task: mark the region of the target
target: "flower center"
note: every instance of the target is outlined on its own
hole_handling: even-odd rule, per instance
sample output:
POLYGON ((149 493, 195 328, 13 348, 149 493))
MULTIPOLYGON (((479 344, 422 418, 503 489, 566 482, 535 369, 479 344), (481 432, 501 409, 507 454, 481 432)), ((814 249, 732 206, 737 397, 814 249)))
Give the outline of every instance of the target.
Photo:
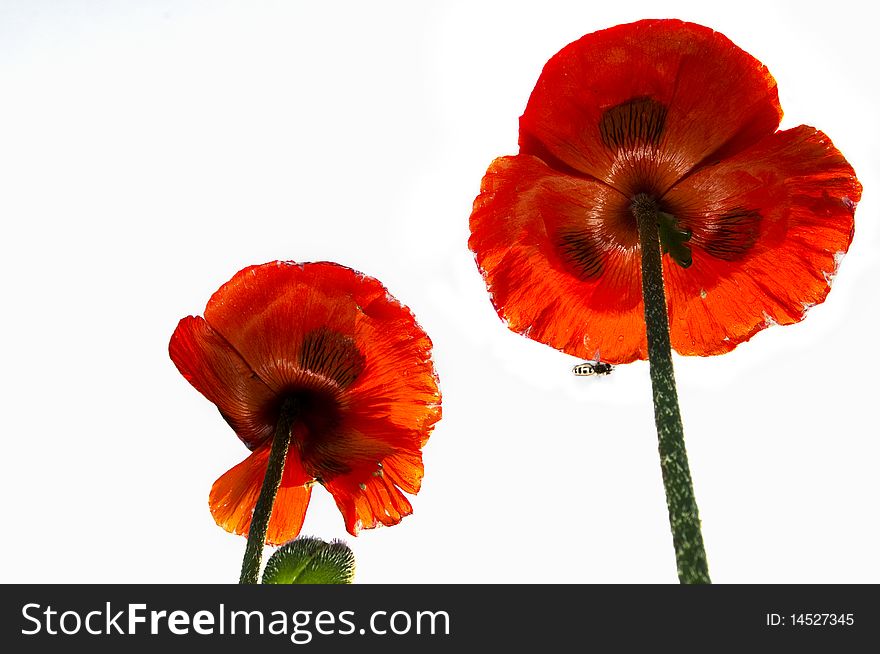
POLYGON ((640 216, 655 220, 657 224, 662 253, 667 254, 679 265, 684 268, 688 268, 692 263, 692 255, 691 248, 687 243, 691 238, 692 232, 688 229, 681 228, 673 215, 661 210, 657 201, 651 196, 647 194, 637 194, 633 199, 630 205, 630 209, 636 221, 640 216))
POLYGON ((366 360, 352 337, 324 327, 320 327, 306 334, 301 345, 297 372, 286 386, 279 391, 266 410, 266 419, 274 423, 285 417, 285 411, 293 415, 291 447, 296 449, 306 471, 319 481, 324 481, 336 475, 348 472, 350 468, 346 461, 348 435, 343 426, 345 409, 347 405, 346 391, 363 373, 366 360))
POLYGON ((657 224, 663 253, 668 254, 680 267, 687 268, 692 264, 691 245, 691 230, 685 226, 660 202, 652 192, 640 192, 633 195, 628 204, 624 201, 618 205, 605 207, 600 215, 589 217, 577 226, 571 224, 560 227, 554 236, 556 249, 569 271, 583 281, 598 279, 603 275, 609 257, 622 256, 632 256, 639 244, 637 221, 637 212, 647 212, 657 224))
POLYGON ((335 442, 343 439, 341 427, 344 419, 345 400, 338 386, 317 375, 303 375, 301 379, 281 390, 266 409, 265 420, 277 423, 282 420, 289 420, 291 424, 291 440, 290 447, 295 449, 307 472, 317 479, 322 480, 333 474, 346 472, 348 467, 332 454, 337 448, 335 442))

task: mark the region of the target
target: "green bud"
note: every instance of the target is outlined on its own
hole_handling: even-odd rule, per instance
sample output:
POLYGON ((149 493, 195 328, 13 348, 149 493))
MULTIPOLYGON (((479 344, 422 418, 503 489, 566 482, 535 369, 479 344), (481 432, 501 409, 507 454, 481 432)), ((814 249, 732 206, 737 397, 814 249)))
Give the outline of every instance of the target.
POLYGON ((285 544, 275 551, 268 561, 263 574, 262 583, 267 584, 351 584, 353 579, 355 568, 355 560, 353 552, 345 543, 339 540, 334 540, 329 543, 315 537, 300 537, 285 544))

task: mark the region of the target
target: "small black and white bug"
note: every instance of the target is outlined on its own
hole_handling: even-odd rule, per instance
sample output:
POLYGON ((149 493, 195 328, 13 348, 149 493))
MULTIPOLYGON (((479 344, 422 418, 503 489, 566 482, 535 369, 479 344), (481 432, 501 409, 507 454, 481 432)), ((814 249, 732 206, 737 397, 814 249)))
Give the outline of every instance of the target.
POLYGON ((611 373, 613 369, 613 365, 604 362, 591 360, 578 364, 572 368, 572 372, 577 376, 607 375, 611 373))

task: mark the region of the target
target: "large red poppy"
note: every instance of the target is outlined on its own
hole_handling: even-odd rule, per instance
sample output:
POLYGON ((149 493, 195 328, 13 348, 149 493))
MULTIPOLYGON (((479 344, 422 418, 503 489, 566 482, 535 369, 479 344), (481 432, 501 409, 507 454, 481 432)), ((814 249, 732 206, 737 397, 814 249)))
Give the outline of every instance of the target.
POLYGON ((648 195, 674 222, 673 228, 690 235, 688 257, 662 257, 672 345, 681 354, 709 355, 727 352, 771 323, 788 324, 801 320, 808 308, 824 300, 841 257, 853 238, 853 212, 862 190, 851 167, 824 133, 807 126, 776 132, 782 114, 773 77, 762 64, 714 30, 676 20, 646 20, 590 34, 564 48, 546 64, 520 121, 520 155, 496 158, 485 176, 471 216, 471 247, 491 293, 495 308, 511 329, 576 356, 623 363, 646 358, 646 334, 643 309, 638 231, 630 206, 636 195, 648 195))
POLYGON ((440 397, 431 356, 431 343, 408 309, 395 300, 378 281, 337 264, 276 262, 242 269, 210 298, 202 318, 189 316, 181 320, 170 341, 170 357, 187 380, 213 403, 253 454, 215 481, 208 501, 216 522, 230 532, 246 535, 267 467, 271 443, 283 403, 294 398, 300 408, 294 427, 284 472, 268 528, 267 543, 280 544, 294 538, 301 530, 313 483, 321 483, 333 496, 344 517, 347 530, 354 535, 362 528, 396 524, 413 510, 403 491, 417 494, 423 474, 421 450, 441 413, 440 397))

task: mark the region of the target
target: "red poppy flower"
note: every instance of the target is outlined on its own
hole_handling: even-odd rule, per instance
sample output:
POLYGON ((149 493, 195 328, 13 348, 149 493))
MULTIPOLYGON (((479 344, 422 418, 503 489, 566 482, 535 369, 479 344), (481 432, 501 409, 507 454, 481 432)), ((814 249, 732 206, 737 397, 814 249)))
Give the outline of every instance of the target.
POLYGON ((170 357, 187 380, 213 403, 253 454, 215 481, 209 496, 210 509, 217 523, 228 531, 246 535, 265 474, 272 440, 282 405, 294 398, 300 408, 292 433, 290 449, 268 529, 267 543, 279 544, 294 538, 301 530, 313 483, 321 483, 333 496, 344 517, 347 530, 354 535, 362 528, 396 524, 413 510, 403 492, 418 493, 423 473, 421 450, 440 415, 440 396, 430 354, 432 344, 409 310, 394 299, 378 281, 337 264, 276 262, 242 269, 209 300, 203 318, 190 316, 181 320, 170 341, 170 357))
POLYGON ((862 191, 853 170, 825 134, 807 126, 776 132, 782 114, 774 80, 763 65, 714 30, 676 20, 647 20, 590 34, 562 49, 544 68, 520 121, 520 154, 494 160, 485 177, 471 217, 471 247, 491 293, 495 309, 511 329, 576 356, 621 363, 647 357, 638 232, 630 206, 636 196, 646 195, 657 203, 678 238, 665 243, 663 262, 672 346, 681 354, 709 355, 727 352, 771 323, 788 324, 801 320, 808 308, 824 300, 841 257, 852 241, 854 209, 862 191))

